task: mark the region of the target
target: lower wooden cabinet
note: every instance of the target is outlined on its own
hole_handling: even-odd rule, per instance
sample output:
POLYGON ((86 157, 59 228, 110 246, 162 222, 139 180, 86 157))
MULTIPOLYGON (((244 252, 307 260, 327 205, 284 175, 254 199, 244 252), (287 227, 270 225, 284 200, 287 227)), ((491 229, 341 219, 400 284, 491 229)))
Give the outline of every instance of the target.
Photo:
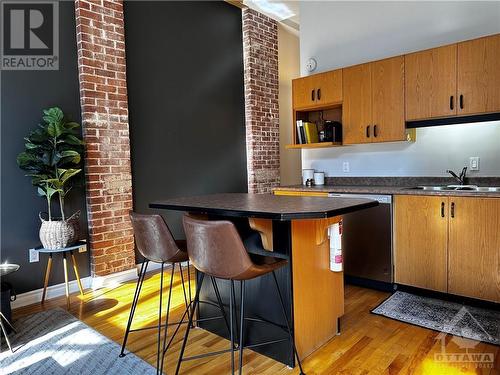
POLYGON ((395 196, 394 203, 394 248, 395 282, 402 284, 496 302, 500 302, 500 199, 490 198, 461 197, 417 196, 395 196))
POLYGON ((447 197, 417 196, 396 196, 394 202, 394 274, 396 283, 414 286, 443 292, 447 292, 447 244, 448 240, 447 231, 447 197))
POLYGON ((454 294, 492 301, 500 302, 500 199, 454 197, 450 197, 449 241, 448 246, 448 292, 454 294))

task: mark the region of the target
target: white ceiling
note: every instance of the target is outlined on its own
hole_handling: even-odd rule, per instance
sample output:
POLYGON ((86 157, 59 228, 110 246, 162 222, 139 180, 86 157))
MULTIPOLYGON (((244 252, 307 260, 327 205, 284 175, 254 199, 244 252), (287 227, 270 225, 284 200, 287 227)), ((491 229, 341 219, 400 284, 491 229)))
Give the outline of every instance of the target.
POLYGON ((243 4, 272 18, 297 31, 299 30, 299 1, 284 1, 262 0, 244 0, 243 4))

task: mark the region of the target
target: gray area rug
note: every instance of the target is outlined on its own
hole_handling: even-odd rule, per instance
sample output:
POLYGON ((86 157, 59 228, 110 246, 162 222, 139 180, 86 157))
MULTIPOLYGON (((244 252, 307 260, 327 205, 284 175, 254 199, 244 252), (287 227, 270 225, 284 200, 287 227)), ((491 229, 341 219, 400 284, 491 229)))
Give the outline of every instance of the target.
POLYGON ((401 291, 397 291, 373 310, 372 313, 415 325, 453 335, 484 342, 496 345, 500 345, 500 312, 493 310, 462 305, 462 304, 427 297, 419 296, 401 291))
POLYGON ((9 335, 15 353, 10 353, 2 337, 2 351, 0 355, 0 374, 66 374, 84 375, 115 374, 125 375, 132 374, 153 374, 157 371, 153 367, 132 353, 128 353, 124 358, 118 358, 120 351, 119 345, 94 330, 65 311, 60 308, 37 313, 15 321, 14 326, 19 333, 9 335))

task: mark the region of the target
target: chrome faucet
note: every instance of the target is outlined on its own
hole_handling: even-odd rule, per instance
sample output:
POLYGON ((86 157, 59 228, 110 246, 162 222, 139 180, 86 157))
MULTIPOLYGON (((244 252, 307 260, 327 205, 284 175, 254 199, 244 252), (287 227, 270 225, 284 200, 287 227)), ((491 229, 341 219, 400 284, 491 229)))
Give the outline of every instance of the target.
POLYGON ((466 165, 462 170, 459 176, 454 172, 451 170, 446 170, 446 172, 450 174, 456 181, 460 183, 460 185, 464 185, 465 183, 467 169, 466 165))

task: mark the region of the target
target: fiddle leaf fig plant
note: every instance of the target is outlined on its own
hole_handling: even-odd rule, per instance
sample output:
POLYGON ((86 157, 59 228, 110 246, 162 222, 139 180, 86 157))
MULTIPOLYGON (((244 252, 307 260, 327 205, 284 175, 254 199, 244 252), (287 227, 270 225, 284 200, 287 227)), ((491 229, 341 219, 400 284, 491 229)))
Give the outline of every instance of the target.
POLYGON ((26 176, 31 177, 32 184, 37 187, 38 194, 45 197, 47 201, 49 220, 52 220, 51 203, 54 194, 58 195, 62 220, 65 220, 64 203, 65 198, 72 187, 74 177, 81 172, 81 156, 83 152, 84 143, 79 137, 78 129, 80 125, 75 122, 67 121, 62 110, 56 107, 43 110, 43 122, 25 138, 25 150, 18 155, 17 163, 20 168, 27 172, 26 176))

